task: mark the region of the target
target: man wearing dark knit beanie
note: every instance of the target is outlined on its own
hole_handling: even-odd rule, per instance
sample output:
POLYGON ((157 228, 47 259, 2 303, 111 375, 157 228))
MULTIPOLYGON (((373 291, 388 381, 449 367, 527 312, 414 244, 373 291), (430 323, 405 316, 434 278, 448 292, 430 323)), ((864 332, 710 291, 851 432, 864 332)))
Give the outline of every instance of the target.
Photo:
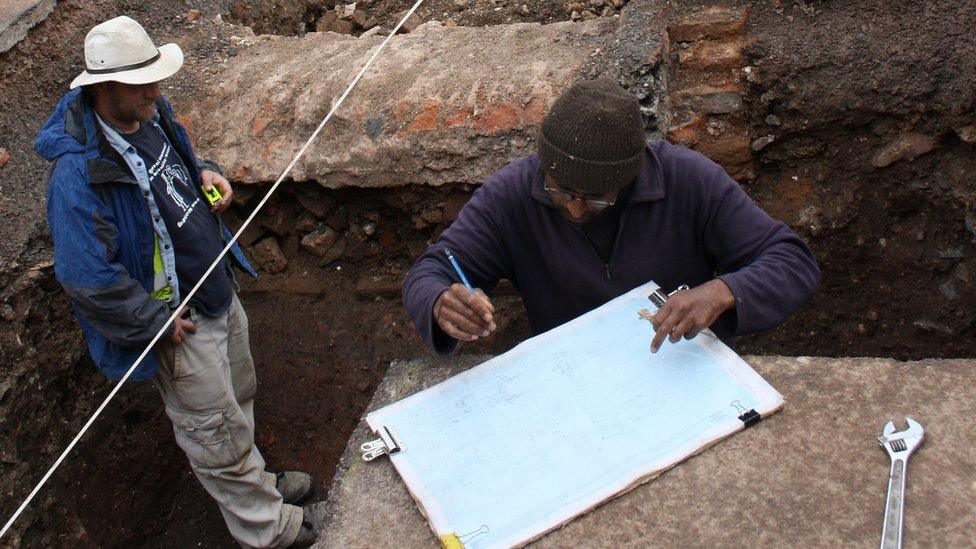
POLYGON ((457 220, 420 257, 406 277, 403 290, 404 305, 421 335, 435 351, 446 355, 461 341, 474 341, 495 331, 494 308, 488 295, 500 279, 509 279, 521 294, 533 331, 538 334, 568 321, 652 279, 667 291, 687 283, 690 289, 677 291, 653 318, 652 353, 666 340, 675 343, 709 328, 729 345, 734 336, 774 328, 806 303, 817 289, 820 268, 808 247, 794 232, 762 211, 720 167, 697 152, 664 142, 646 142, 638 100, 611 79, 597 79, 574 84, 553 103, 538 133, 538 154, 511 162, 490 176, 462 209, 457 220), (474 290, 460 283, 446 251, 462 266, 474 290))

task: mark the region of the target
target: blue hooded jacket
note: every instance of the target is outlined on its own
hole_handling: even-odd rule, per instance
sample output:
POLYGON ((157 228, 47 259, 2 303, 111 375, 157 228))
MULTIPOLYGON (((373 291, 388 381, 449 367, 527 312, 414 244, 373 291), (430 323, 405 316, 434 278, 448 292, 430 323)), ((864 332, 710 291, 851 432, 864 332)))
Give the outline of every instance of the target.
MULTIPOLYGON (((68 295, 94 361, 106 377, 114 381, 120 379, 172 314, 170 304, 150 297, 154 282, 153 259, 155 236, 146 197, 127 165, 102 134, 89 99, 81 90, 74 90, 64 96, 37 136, 34 151, 52 163, 47 180, 47 209, 49 226, 54 246, 55 276, 68 295)), ((190 170, 194 188, 200 188, 199 169, 204 168, 219 171, 214 164, 200 161, 195 156, 185 131, 174 119, 172 107, 163 98, 156 102, 159 121, 173 146, 190 170)), ((155 353, 149 352, 133 373, 132 380, 147 380, 155 375, 158 365, 155 353)), ((236 243, 231 250, 234 263, 253 276, 257 275, 236 243)), ((222 233, 216 237, 229 241, 231 233, 219 222, 222 233)))

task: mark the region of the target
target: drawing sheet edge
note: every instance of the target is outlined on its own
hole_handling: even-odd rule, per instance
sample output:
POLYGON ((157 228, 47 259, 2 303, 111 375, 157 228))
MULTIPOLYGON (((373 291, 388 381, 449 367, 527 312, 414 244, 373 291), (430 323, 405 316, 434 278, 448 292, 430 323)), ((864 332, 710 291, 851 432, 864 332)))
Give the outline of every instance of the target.
MULTIPOLYGON (((706 441, 696 449, 680 457, 667 466, 650 471, 636 479, 620 490, 610 494, 586 506, 582 505, 578 507, 580 511, 575 511, 569 516, 551 528, 538 532, 520 542, 505 543, 499 545, 511 545, 517 547, 521 547, 539 539, 556 530, 560 529, 576 519, 616 498, 624 495, 634 489, 655 479, 667 471, 716 444, 745 429, 744 423, 741 427, 706 441)), ((779 405, 762 414, 763 418, 781 410, 784 402, 780 401, 779 405)))
MULTIPOLYGON (((631 479, 624 479, 617 484, 607 485, 603 491, 595 493, 578 504, 566 506, 560 514, 550 520, 551 525, 538 528, 528 528, 518 531, 497 546, 524 546, 556 530, 609 501, 625 494, 641 485, 651 481, 670 469, 736 433, 745 429, 745 425, 741 422, 732 428, 714 433, 709 438, 701 439, 701 444, 687 448, 681 448, 661 458, 667 465, 653 466, 631 479)), ((434 501, 433 495, 424 489, 425 485, 409 464, 393 455, 390 460, 397 472, 401 476, 408 491, 437 538, 456 532, 434 501)), ((785 403, 781 398, 778 403, 770 403, 761 414, 764 419, 782 408, 785 403)))

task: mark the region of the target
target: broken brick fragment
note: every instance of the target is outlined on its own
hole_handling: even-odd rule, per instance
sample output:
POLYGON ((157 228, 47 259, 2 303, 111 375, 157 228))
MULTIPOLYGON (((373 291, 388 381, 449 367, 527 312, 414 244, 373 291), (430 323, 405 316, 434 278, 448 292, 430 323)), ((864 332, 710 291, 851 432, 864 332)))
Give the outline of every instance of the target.
POLYGON ((690 42, 703 39, 715 39, 744 33, 748 16, 748 7, 743 8, 716 6, 710 6, 670 26, 667 31, 672 42, 690 42))
POLYGON ((697 42, 685 49, 679 50, 678 59, 680 65, 683 69, 702 70, 722 70, 740 68, 743 63, 742 45, 743 47, 743 39, 730 39, 732 40, 697 42))
POLYGON ((723 167, 734 179, 741 181, 755 179, 755 173, 751 145, 748 135, 737 136, 730 134, 726 134, 719 138, 712 140, 704 140, 696 145, 695 149, 723 167))
POLYGON ((336 241, 338 237, 337 233, 329 227, 322 228, 322 230, 307 234, 302 238, 301 243, 302 247, 314 254, 320 257, 325 257, 332 246, 336 241))
POLYGON ((252 258, 259 269, 272 273, 277 273, 282 271, 287 268, 288 262, 275 239, 272 237, 261 240, 250 249, 252 258))
POLYGON ((871 161, 871 165, 876 168, 882 168, 901 160, 910 160, 927 153, 934 149, 937 143, 934 137, 915 132, 909 132, 900 135, 877 152, 871 161))
POLYGON ((350 18, 353 24, 360 28, 366 28, 366 23, 368 19, 365 10, 354 10, 350 18))
POLYGON ((706 124, 705 119, 701 116, 695 116, 690 120, 683 124, 670 128, 667 133, 667 140, 672 143, 688 147, 692 147, 700 141, 706 128, 706 124))
MULTIPOLYGON (((424 22, 415 12, 406 19, 398 31, 398 33, 409 33, 414 31, 424 22)), ((402 19, 406 15, 407 11, 403 11, 396 14, 395 19, 398 21, 402 19)))

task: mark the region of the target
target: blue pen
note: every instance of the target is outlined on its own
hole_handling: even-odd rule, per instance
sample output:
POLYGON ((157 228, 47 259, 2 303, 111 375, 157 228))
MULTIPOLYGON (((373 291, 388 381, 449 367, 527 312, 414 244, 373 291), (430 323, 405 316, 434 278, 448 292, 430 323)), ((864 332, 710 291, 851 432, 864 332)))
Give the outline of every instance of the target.
POLYGON ((453 254, 449 249, 445 248, 444 252, 451 264, 463 283, 469 290, 473 292, 474 290, 453 254))

